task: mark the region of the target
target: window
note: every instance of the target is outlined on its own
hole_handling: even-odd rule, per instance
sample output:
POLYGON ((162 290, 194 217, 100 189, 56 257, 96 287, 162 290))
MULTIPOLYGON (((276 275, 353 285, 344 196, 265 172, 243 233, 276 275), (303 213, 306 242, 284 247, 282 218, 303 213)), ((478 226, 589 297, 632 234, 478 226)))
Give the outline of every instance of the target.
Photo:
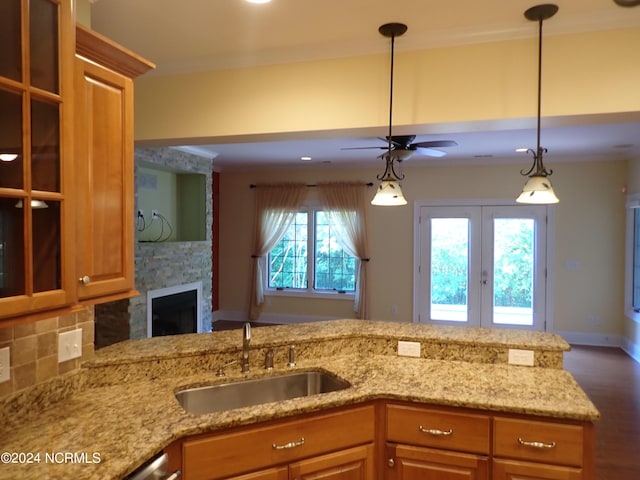
POLYGON ((341 226, 332 223, 327 212, 310 208, 297 213, 294 221, 285 232, 283 236, 269 253, 267 260, 268 288, 272 290, 294 290, 311 293, 322 292, 355 293, 357 259, 345 251, 340 244, 336 233, 341 226))
POLYGON ((627 246, 626 253, 627 261, 625 262, 627 266, 625 288, 625 309, 629 317, 640 321, 640 193, 629 197, 627 203, 627 246))

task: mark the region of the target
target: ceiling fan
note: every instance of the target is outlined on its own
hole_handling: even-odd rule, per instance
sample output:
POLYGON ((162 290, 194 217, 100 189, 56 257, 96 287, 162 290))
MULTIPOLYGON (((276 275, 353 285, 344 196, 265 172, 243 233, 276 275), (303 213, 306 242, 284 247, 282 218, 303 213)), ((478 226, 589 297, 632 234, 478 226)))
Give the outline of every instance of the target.
POLYGON ((417 135, 392 135, 392 128, 393 85, 394 75, 394 49, 395 37, 403 35, 407 29, 406 25, 399 23, 388 23, 379 27, 379 33, 388 38, 391 38, 391 57, 390 80, 389 115, 389 122, 388 135, 379 139, 387 143, 387 146, 371 147, 357 147, 343 148, 343 150, 366 149, 380 149, 388 151, 380 155, 380 157, 391 157, 400 162, 409 158, 416 152, 427 156, 436 157, 446 156, 446 152, 439 149, 445 147, 451 147, 459 145, 454 140, 444 140, 428 141, 413 143, 417 135))
POLYGON ((386 146, 370 147, 354 147, 342 148, 342 150, 373 149, 379 149, 394 152, 394 155, 397 156, 398 161, 402 161, 407 159, 415 152, 426 156, 435 157, 442 157, 446 155, 446 152, 439 149, 445 147, 453 147, 459 145, 454 140, 442 140, 428 141, 413 143, 417 135, 394 135, 390 137, 380 137, 378 138, 388 144, 386 146), (389 139, 391 146, 389 149, 389 139))

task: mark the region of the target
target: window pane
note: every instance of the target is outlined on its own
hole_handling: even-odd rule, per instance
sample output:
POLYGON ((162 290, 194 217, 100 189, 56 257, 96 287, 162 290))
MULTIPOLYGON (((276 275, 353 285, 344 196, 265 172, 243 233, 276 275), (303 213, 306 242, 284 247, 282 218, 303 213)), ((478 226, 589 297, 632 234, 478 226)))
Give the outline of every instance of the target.
POLYGON ((33 200, 31 204, 32 208, 33 238, 34 291, 38 292, 61 289, 61 281, 60 226, 60 202, 50 201, 45 202, 33 200))
POLYGON ((497 218, 494 222, 494 267, 493 304, 493 322, 497 324, 526 325, 533 325, 534 239, 535 221, 531 219, 497 218))
POLYGON ((25 294, 25 258, 24 247, 25 243, 24 234, 24 213, 22 208, 17 208, 18 200, 14 198, 0 198, 0 298, 25 294))
POLYGON ((16 81, 21 81, 21 41, 20 0, 2 0, 0 3, 0 45, 2 45, 2 53, 0 56, 0 76, 6 77, 16 81))
POLYGON ((468 318, 468 288, 469 266, 469 220, 465 218, 431 218, 431 319, 467 322, 468 318))
POLYGON ((341 292, 355 292, 356 264, 356 259, 345 251, 338 242, 335 232, 330 223, 329 217, 325 212, 317 211, 315 217, 315 244, 314 248, 315 260, 315 275, 314 288, 318 290, 335 290, 341 292))
POLYGON ((0 187, 13 188, 21 189, 23 185, 23 163, 22 140, 22 99, 21 95, 2 90, 0 90, 0 187))
POLYGON ((640 208, 634 208, 634 220, 633 261, 633 282, 632 306, 635 310, 640 308, 640 208))
POLYGON ((58 93, 58 6, 49 0, 30 0, 30 44, 31 66, 31 84, 48 92, 58 93))
POLYGON ((270 252, 268 256, 268 287, 282 289, 286 288, 307 289, 307 242, 308 237, 307 218, 308 216, 306 212, 300 212, 296 216, 294 221, 284 234, 282 239, 278 242, 270 252))
POLYGON ((60 188, 59 173, 59 153, 60 149, 59 138, 59 120, 58 105, 34 100, 31 107, 32 121, 32 189, 36 190, 58 192, 60 188))

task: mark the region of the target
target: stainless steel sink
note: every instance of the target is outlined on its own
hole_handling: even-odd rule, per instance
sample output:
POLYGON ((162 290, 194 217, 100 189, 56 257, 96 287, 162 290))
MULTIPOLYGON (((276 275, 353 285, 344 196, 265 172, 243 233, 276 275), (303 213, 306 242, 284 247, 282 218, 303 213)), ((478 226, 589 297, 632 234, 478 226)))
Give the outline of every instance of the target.
POLYGON ((208 386, 184 389, 176 392, 175 396, 183 409, 190 413, 197 414, 202 414, 279 401, 330 392, 349 388, 350 384, 344 380, 324 372, 311 371, 294 373, 208 386))

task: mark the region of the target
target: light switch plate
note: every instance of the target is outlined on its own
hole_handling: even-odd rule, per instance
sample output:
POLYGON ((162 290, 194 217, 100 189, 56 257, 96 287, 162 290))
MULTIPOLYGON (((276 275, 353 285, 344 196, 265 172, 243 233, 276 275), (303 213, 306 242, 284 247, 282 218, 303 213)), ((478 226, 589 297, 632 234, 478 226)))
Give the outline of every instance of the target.
POLYGON ((10 347, 0 348, 0 383, 2 383, 10 380, 10 347))
POLYGON ((398 341, 398 356, 420 357, 421 353, 421 346, 419 342, 403 341, 398 341))
POLYGON ((508 354, 508 363, 513 365, 532 366, 534 365, 534 351, 530 350, 513 349, 509 349, 508 354))
POLYGON ((59 334, 58 349, 58 361, 59 363, 80 357, 82 354, 82 329, 81 328, 59 334))

